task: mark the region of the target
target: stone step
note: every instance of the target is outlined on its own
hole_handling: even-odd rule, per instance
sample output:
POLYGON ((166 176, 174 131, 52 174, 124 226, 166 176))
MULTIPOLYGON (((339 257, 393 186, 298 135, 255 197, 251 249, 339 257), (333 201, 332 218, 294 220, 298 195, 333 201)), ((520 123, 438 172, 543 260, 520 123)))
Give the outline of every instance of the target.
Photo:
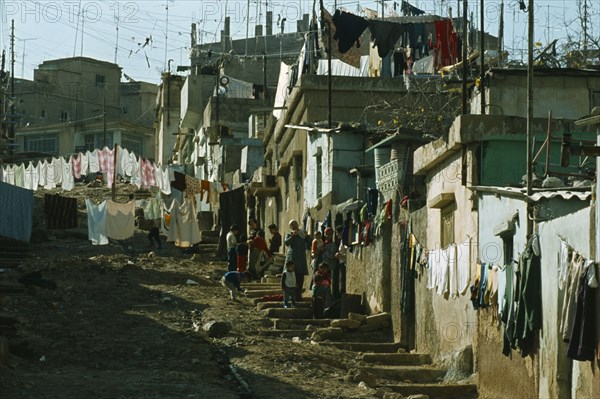
POLYGON ((312 318, 313 314, 312 308, 302 307, 297 307, 295 308, 270 308, 262 310, 263 316, 268 318, 287 319, 307 319, 312 318))
POLYGON ((218 230, 201 230, 200 233, 201 233, 201 237, 219 237, 220 235, 220 231, 218 230))
POLYGON ((211 244, 218 245, 219 241, 219 237, 206 236, 205 238, 204 235, 201 239, 201 243, 206 244, 211 244))
POLYGON ((427 354, 407 353, 364 353, 359 356, 358 359, 367 364, 376 364, 392 366, 405 365, 428 365, 432 364, 432 360, 431 356, 427 354))
POLYGON ((218 244, 214 243, 201 243, 196 245, 200 253, 216 253, 218 248, 218 244))
POLYGON ((446 374, 446 370, 440 368, 429 366, 363 366, 359 368, 375 375, 380 379, 402 382, 423 383, 435 383, 441 381, 446 374))
MULTIPOLYGON (((270 301, 272 302, 259 302, 256 304, 257 308, 257 310, 261 310, 271 308, 283 308, 283 302, 281 301, 274 302, 270 301)), ((299 308, 312 308, 312 303, 308 301, 300 301, 295 304, 299 308)))
POLYGON ((426 395, 433 399, 473 399, 478 397, 477 386, 473 384, 395 384, 391 385, 380 385, 379 388, 386 388, 390 389, 394 392, 406 397, 413 395, 426 395))
POLYGON ((330 325, 332 319, 307 319, 273 318, 273 323, 274 329, 280 330, 293 329, 297 329, 302 326, 307 326, 326 327, 330 325))
POLYGON ((246 297, 251 298, 259 298, 264 296, 268 296, 280 294, 282 293, 281 287, 278 288, 280 289, 263 289, 259 290, 259 289, 250 290, 246 291, 246 297))
POLYGON ((309 338, 312 334, 312 330, 298 329, 271 329, 267 330, 260 330, 253 332, 249 332, 250 335, 287 338, 299 337, 303 339, 309 338))
POLYGON ((406 353, 404 349, 400 343, 394 343, 386 342, 382 343, 370 342, 322 342, 318 345, 337 347, 339 349, 358 352, 390 353, 395 353, 402 352, 406 353))
POLYGON ((262 276, 261 282, 267 284, 272 284, 279 283, 280 285, 281 279, 281 278, 276 276, 264 276, 263 278, 262 276))
POLYGON ((247 289, 258 290, 266 290, 279 289, 281 292, 281 283, 277 284, 278 283, 272 283, 268 284, 255 282, 250 282, 252 283, 245 283, 244 282, 243 287, 247 289))

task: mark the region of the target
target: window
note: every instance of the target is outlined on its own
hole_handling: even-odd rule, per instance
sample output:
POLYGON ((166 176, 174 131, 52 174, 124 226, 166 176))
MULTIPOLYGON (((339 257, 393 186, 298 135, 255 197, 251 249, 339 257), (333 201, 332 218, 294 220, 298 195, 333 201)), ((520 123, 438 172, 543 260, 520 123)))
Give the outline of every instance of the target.
POLYGON ((441 248, 445 248, 449 245, 455 242, 455 212, 456 208, 455 204, 453 204, 441 209, 441 248))
POLYGON ((69 113, 66 111, 61 111, 60 116, 60 122, 68 122, 69 120, 69 113))
POLYGON ((84 147, 86 151, 91 151, 95 149, 95 144, 94 135, 92 134, 86 134, 84 137, 84 147))
POLYGON ((105 85, 105 76, 103 75, 99 75, 97 74, 95 78, 95 80, 96 86, 100 86, 104 87, 105 85))
POLYGON ((41 110, 40 117, 42 118, 46 118, 46 110, 41 110))
POLYGON ((591 112, 594 107, 599 106, 600 106, 600 91, 594 91, 591 93, 591 97, 590 112, 591 112))
POLYGON ((58 139, 57 135, 38 135, 34 136, 26 136, 24 139, 24 150, 28 152, 41 152, 56 155, 54 154, 58 154, 58 139))
POLYGON ((128 115, 128 106, 123 106, 122 109, 122 114, 124 115, 128 115))
POLYGON ((125 149, 126 149, 130 152, 134 151, 133 152, 138 155, 144 155, 143 152, 143 143, 141 138, 139 138, 128 136, 123 136, 121 140, 121 146, 125 149))

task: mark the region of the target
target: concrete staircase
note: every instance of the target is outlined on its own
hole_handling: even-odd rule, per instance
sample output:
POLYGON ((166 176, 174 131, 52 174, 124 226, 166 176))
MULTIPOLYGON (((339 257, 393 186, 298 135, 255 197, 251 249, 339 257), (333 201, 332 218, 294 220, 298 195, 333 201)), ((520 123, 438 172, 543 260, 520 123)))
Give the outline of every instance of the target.
POLYGON ((332 323, 332 319, 313 319, 311 303, 308 297, 298 303, 295 308, 284 308, 282 301, 263 301, 262 296, 281 294, 280 277, 273 274, 266 274, 261 283, 251 283, 244 286, 247 290, 246 296, 252 299, 258 311, 267 320, 265 329, 255 332, 259 335, 287 338, 298 337, 302 339, 312 337, 316 339, 312 334, 322 331, 326 334, 335 333, 330 337, 318 341, 319 346, 334 347, 341 350, 355 352, 360 370, 375 377, 376 388, 383 392, 386 399, 393 399, 418 395, 426 395, 431 399, 466 399, 477 398, 477 386, 473 384, 456 384, 443 382, 447 370, 433 365, 432 358, 429 354, 409 353, 398 343, 392 341, 390 315, 379 315, 368 317, 357 315, 356 319, 363 320, 361 325, 353 329, 337 328, 339 320, 332 323))

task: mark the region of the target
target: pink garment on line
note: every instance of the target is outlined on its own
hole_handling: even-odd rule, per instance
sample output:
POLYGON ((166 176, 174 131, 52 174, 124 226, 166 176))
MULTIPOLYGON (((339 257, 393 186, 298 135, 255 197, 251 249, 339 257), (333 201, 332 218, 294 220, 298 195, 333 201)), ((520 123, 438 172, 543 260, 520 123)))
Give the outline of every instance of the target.
POLYGON ((81 178, 82 155, 83 154, 79 153, 78 152, 77 156, 71 155, 71 158, 70 158, 72 166, 72 172, 74 177, 78 179, 81 178))

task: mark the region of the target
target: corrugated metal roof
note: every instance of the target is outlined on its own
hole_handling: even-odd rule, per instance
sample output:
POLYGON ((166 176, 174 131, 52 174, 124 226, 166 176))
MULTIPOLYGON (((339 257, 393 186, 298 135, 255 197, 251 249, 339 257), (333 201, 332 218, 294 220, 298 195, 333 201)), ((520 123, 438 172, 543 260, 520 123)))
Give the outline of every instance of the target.
MULTIPOLYGON (((539 201, 542 199, 549 199, 559 197, 568 200, 575 198, 582 200, 586 200, 590 198, 592 194, 591 188, 586 188, 581 190, 573 189, 560 189, 550 190, 536 189, 534 193, 530 196, 530 199, 535 202, 539 201)), ((524 188, 505 187, 483 186, 472 186, 471 189, 480 192, 487 192, 502 195, 520 197, 524 199, 526 198, 526 189, 524 188)))

